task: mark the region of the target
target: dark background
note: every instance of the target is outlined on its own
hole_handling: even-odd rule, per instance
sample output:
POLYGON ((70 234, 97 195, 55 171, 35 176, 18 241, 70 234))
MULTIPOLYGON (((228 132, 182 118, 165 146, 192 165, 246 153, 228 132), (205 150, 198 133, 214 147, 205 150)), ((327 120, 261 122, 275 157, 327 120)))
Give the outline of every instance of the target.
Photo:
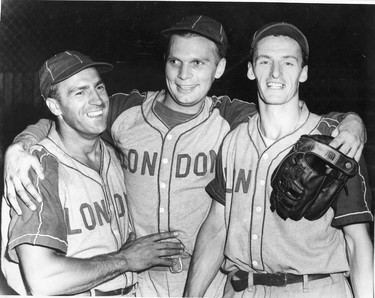
POLYGON ((310 43, 309 80, 301 86, 301 98, 306 101, 311 111, 318 113, 325 113, 333 110, 342 112, 353 111, 361 116, 367 127, 368 139, 364 153, 368 165, 372 193, 374 193, 375 164, 374 160, 375 150, 375 5, 335 4, 312 4, 240 2, 200 2, 94 1, 53 1, 3 0, 0 25, 0 148, 3 152, 15 135, 27 125, 49 115, 39 95, 37 73, 42 63, 56 53, 69 49, 81 51, 95 59, 115 63, 114 72, 104 75, 109 93, 130 91, 135 88, 143 91, 164 89, 163 48, 159 33, 185 15, 205 14, 223 23, 227 33, 230 46, 227 56, 227 69, 222 78, 214 83, 211 94, 221 95, 225 94, 247 101, 256 101, 255 84, 247 79, 246 74, 250 41, 255 31, 266 22, 283 21, 293 23, 305 33, 310 43))

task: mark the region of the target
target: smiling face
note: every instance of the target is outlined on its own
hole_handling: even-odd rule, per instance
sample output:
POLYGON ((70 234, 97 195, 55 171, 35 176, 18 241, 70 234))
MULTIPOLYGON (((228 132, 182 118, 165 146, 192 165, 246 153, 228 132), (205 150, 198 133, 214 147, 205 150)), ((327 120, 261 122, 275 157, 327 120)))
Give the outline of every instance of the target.
POLYGON ((292 38, 285 36, 267 36, 259 41, 256 47, 254 54, 253 63, 249 63, 248 76, 251 80, 256 79, 258 87, 258 97, 260 102, 272 105, 279 105, 287 103, 291 101, 298 102, 299 98, 298 94, 299 88, 299 83, 307 81, 308 66, 303 64, 302 52, 298 43, 292 38))
POLYGON ((58 84, 58 94, 57 98, 47 98, 47 104, 52 113, 58 116, 59 125, 62 129, 75 132, 84 138, 91 139, 95 138, 106 129, 108 111, 109 99, 103 82, 98 72, 95 68, 87 68, 59 83, 58 84))
POLYGON ((167 54, 165 68, 166 82, 168 90, 165 100, 165 104, 170 108, 174 110, 186 113, 197 113, 202 105, 203 101, 210 89, 215 78, 220 78, 224 71, 226 62, 225 58, 219 59, 217 52, 217 47, 215 43, 208 39, 200 36, 186 36, 172 35, 169 50, 167 54))

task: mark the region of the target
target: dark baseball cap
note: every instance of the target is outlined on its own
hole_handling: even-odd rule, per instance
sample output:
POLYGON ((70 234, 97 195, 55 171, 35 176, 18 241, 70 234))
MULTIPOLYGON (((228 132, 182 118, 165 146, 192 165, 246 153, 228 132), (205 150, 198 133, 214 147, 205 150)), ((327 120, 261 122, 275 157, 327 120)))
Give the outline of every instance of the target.
POLYGON ((251 54, 253 54, 254 49, 258 42, 265 37, 273 35, 277 36, 278 35, 287 36, 295 40, 300 46, 307 62, 309 55, 309 47, 307 39, 305 35, 295 26, 291 24, 283 22, 272 22, 274 23, 269 23, 263 26, 257 31, 255 33, 252 40, 251 47, 251 54))
POLYGON ((94 67, 101 73, 107 72, 113 69, 113 65, 109 63, 103 62, 95 62, 89 57, 79 52, 75 51, 67 50, 67 51, 57 54, 52 57, 45 62, 41 68, 39 72, 39 78, 40 90, 44 99, 47 99, 50 86, 65 80, 83 70, 90 67, 94 67))
POLYGON ((198 34, 211 40, 216 43, 221 50, 224 57, 228 46, 228 42, 226 34, 223 25, 215 20, 203 15, 192 15, 184 18, 180 21, 169 28, 162 31, 161 33, 164 37, 169 38, 172 34, 180 32, 190 32, 198 34))

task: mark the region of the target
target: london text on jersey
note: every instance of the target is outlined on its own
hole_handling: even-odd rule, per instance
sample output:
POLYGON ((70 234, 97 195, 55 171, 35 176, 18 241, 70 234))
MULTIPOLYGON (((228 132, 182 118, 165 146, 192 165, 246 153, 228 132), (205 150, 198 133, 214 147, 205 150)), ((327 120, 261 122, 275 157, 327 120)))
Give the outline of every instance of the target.
MULTIPOLYGON (((208 173, 213 173, 215 169, 215 164, 217 155, 214 150, 210 150, 208 153, 202 152, 195 155, 189 154, 187 153, 177 154, 175 160, 175 178, 184 178, 194 173, 197 176, 204 176, 208 173)), ((155 176, 158 163, 158 152, 139 152, 134 149, 130 149, 127 153, 122 161, 125 169, 132 173, 140 172, 141 175, 146 175, 155 176)))

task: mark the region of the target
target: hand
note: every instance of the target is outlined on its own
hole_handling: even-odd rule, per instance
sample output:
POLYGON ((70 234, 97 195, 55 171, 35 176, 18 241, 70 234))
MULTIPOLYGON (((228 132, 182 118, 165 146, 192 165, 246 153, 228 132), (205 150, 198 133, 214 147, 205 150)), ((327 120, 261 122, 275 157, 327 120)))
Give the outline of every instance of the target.
POLYGON ((31 210, 36 210, 36 206, 31 198, 35 199, 37 202, 41 202, 42 198, 34 186, 29 177, 28 173, 30 169, 34 170, 40 179, 44 179, 43 169, 38 160, 38 159, 23 149, 22 145, 16 143, 10 146, 9 146, 5 154, 4 163, 4 195, 7 199, 10 206, 15 210, 17 214, 21 215, 22 212, 16 198, 16 193, 31 210))
POLYGON ((163 240, 176 238, 179 234, 178 232, 163 232, 161 233, 153 234, 135 239, 134 233, 131 233, 128 240, 121 248, 119 252, 126 261, 127 265, 127 271, 131 271, 136 272, 144 270, 154 266, 165 266, 170 267, 174 265, 175 260, 170 257, 180 255, 184 252, 183 246, 180 242, 162 241, 163 240))
POLYGON ((359 161, 361 155, 364 147, 366 136, 366 130, 364 125, 361 119, 358 115, 350 113, 351 114, 347 114, 340 124, 336 128, 331 135, 334 138, 329 145, 336 148, 344 154, 355 159, 357 161, 359 161))

